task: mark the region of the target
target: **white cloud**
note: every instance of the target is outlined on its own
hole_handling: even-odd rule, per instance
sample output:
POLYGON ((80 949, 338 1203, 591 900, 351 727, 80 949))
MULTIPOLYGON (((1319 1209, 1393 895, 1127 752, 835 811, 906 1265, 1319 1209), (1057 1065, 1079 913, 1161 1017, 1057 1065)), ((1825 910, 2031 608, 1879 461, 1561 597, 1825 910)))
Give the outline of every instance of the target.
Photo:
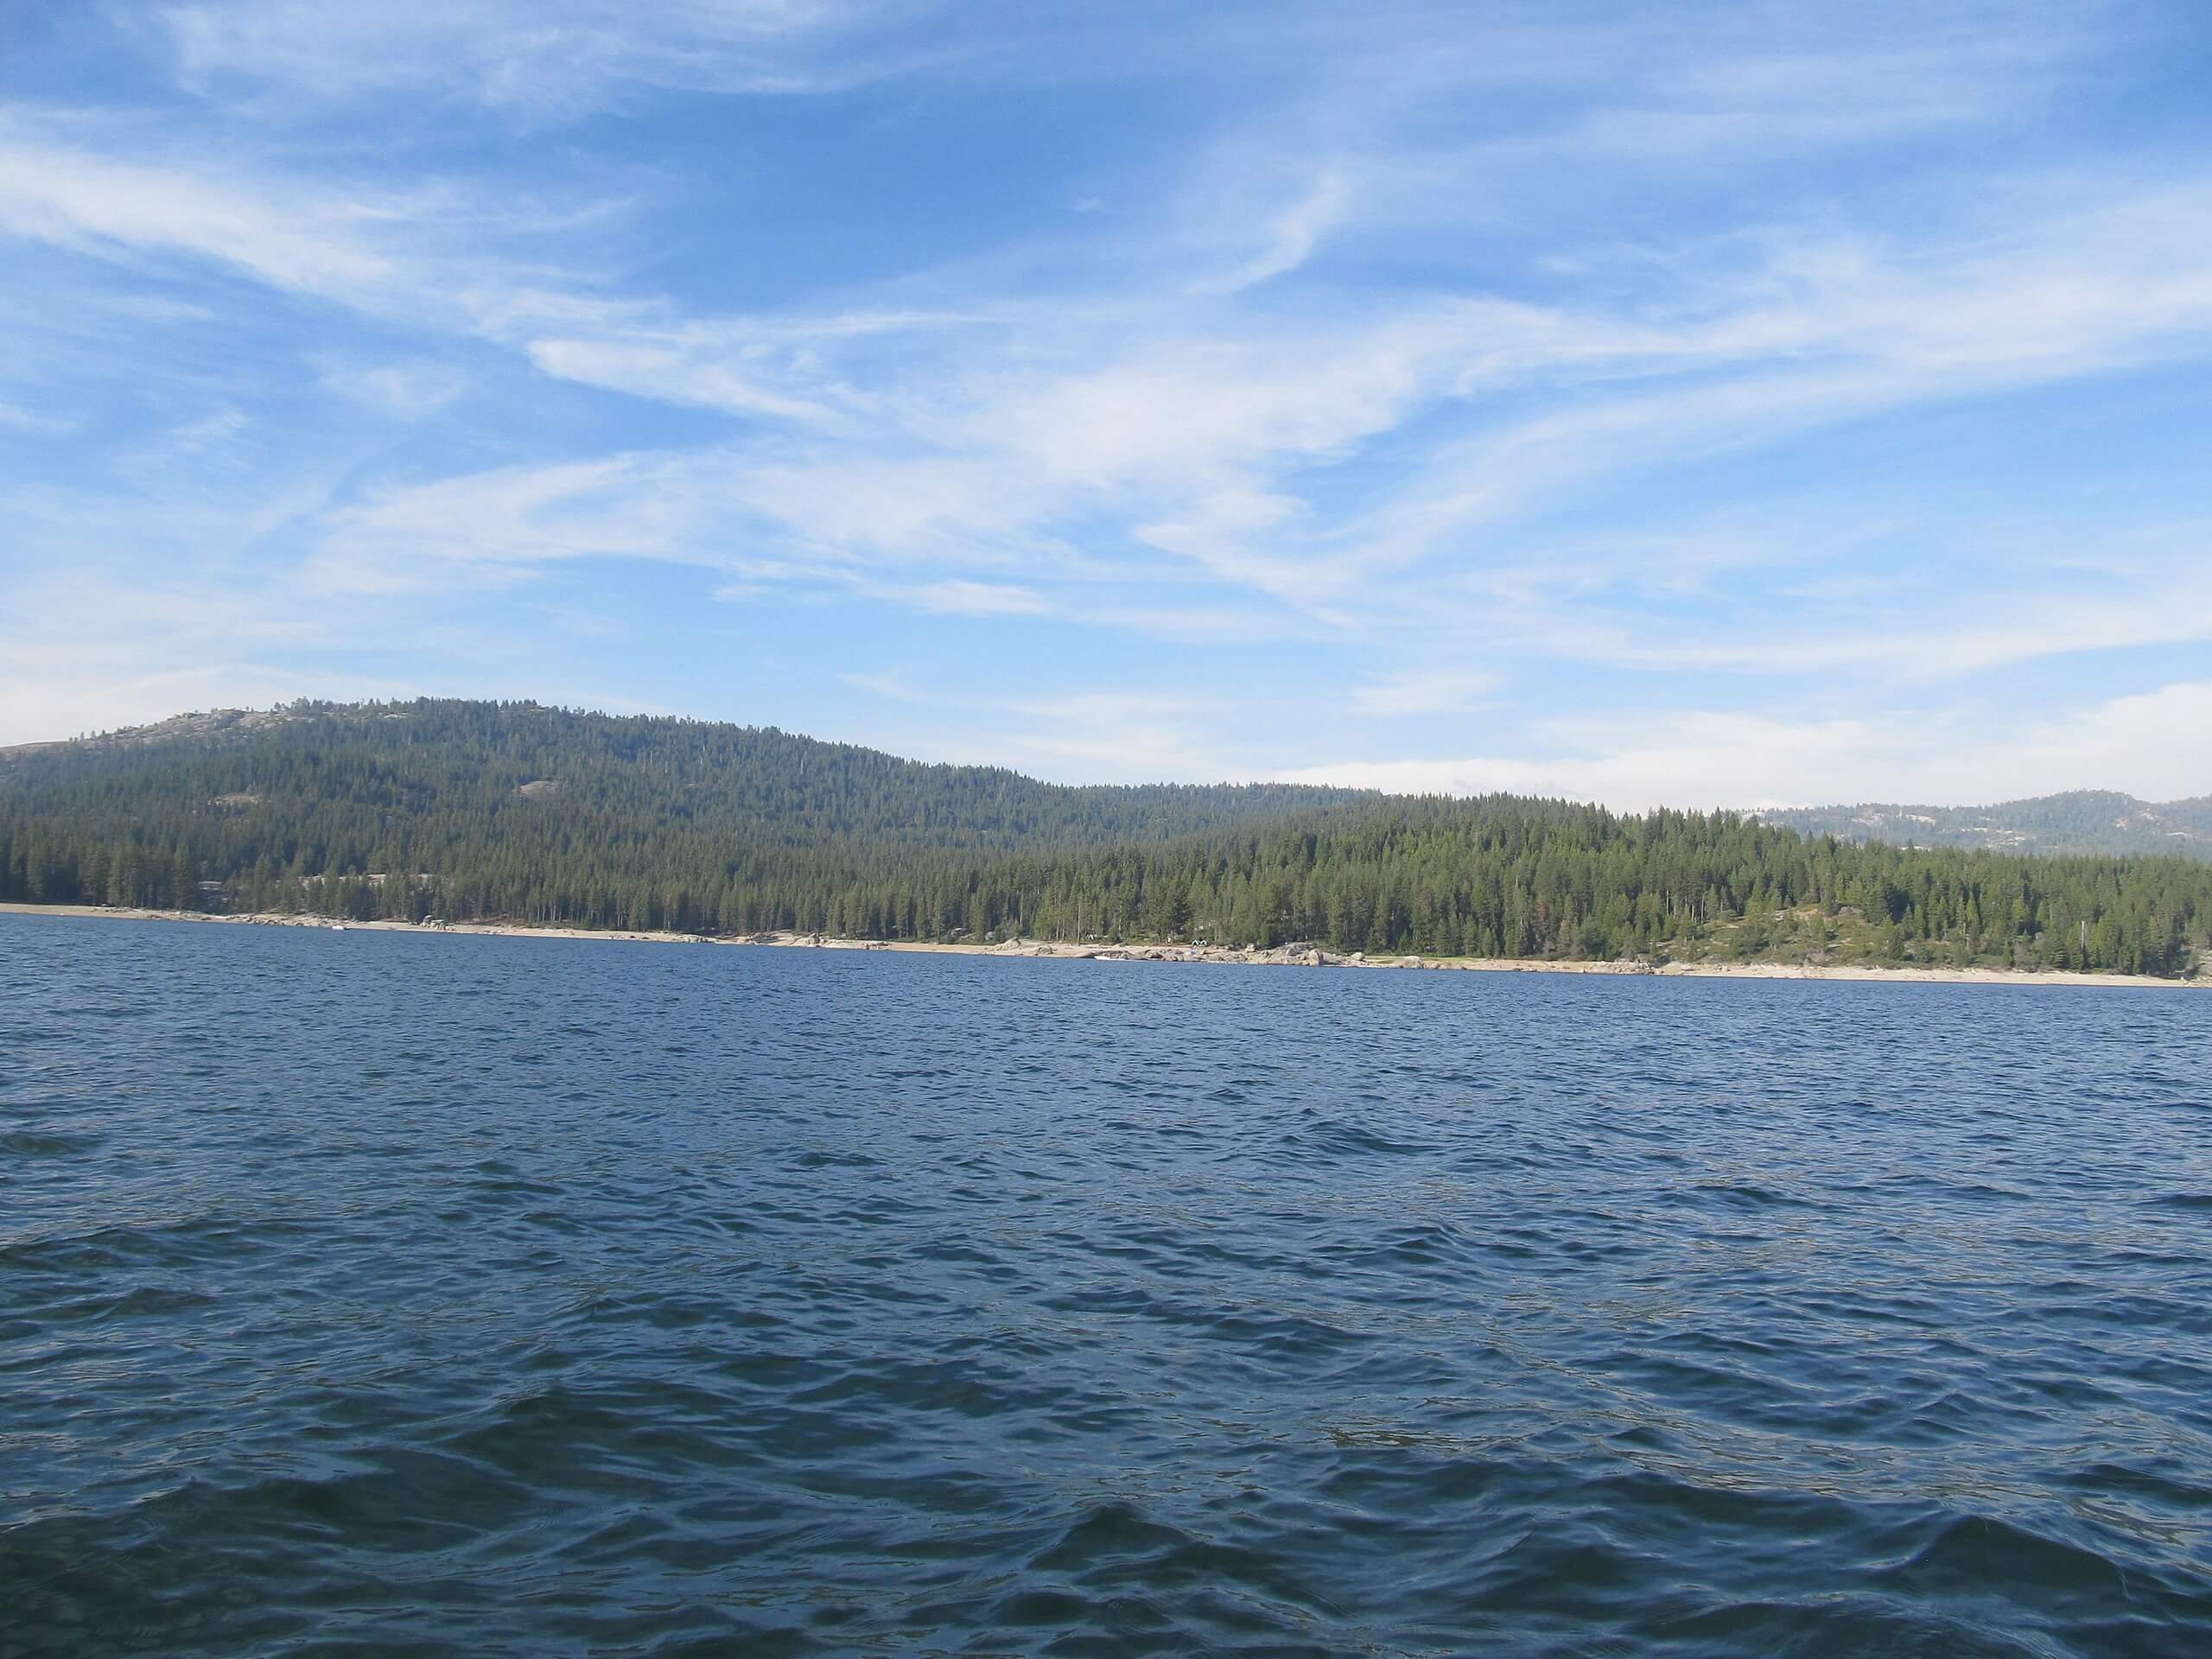
POLYGON ((301 656, 337 644, 324 618, 296 613, 258 590, 251 604, 214 607, 189 582, 142 580, 90 560, 78 569, 29 574, 0 620, 0 744, 40 741, 156 720, 191 709, 226 706, 259 707, 299 696, 389 696, 399 688, 324 658, 310 668, 301 656))
POLYGON ((34 435, 61 435, 75 430, 79 423, 75 421, 28 409, 9 402, 0 401, 0 429, 34 435))
POLYGON ((1344 221, 1349 211, 1350 189, 1341 173, 1325 172, 1306 195, 1272 220, 1268 247, 1256 257, 1222 277, 1200 283, 1196 289, 1199 293, 1231 294, 1291 272, 1305 264, 1325 234, 1344 221))
POLYGON ((1485 525, 1504 522, 1573 486, 1687 459, 1742 450, 1886 410, 1955 400, 2212 350, 2212 184, 2141 188, 2088 212, 2063 208, 2013 226, 2001 240, 1885 261, 1785 245, 1758 276, 1707 297, 1729 308, 1668 327, 1589 327, 1550 366, 1589 360, 1581 342, 1610 340, 1613 379, 1596 390, 1570 385, 1554 405, 1440 446, 1418 479, 1351 531, 1367 565, 1409 567, 1485 525), (1777 303, 1761 291, 1777 280, 1796 291, 1777 303))
POLYGON ((226 445, 244 434, 252 423, 242 410, 226 406, 170 429, 161 436, 162 446, 179 455, 196 455, 226 445))
POLYGON ((1065 771, 1072 766, 1087 777, 1109 781, 1149 780, 1163 777, 1217 777, 1227 775, 1231 761, 1209 734, 1211 723, 1202 708, 1188 697, 1116 691, 1087 693, 1014 706, 1017 721, 998 738, 1014 761, 1065 771))
POLYGON ((950 579, 911 588, 875 588, 883 596, 900 598, 928 612, 982 616, 1043 614, 1055 607, 1031 589, 1007 584, 980 582, 961 579, 950 579))
POLYGON ((433 416, 464 395, 469 378, 459 367, 431 359, 419 359, 388 363, 334 362, 323 369, 321 378, 324 386, 343 399, 398 420, 418 421, 433 416))
MULTIPOLYGON (((1726 789, 1920 762, 1912 729, 1987 750, 1978 702, 2005 666, 2102 652, 2115 690, 2142 688, 2212 632, 2203 537, 2120 557, 2146 525, 2202 524, 2205 500, 2172 432, 2136 478, 2068 499, 2026 461, 1967 457, 1959 486, 1899 483, 1918 437, 1943 425, 2032 440, 2019 393, 2103 393, 2142 368, 2201 369, 2212 355, 2212 169, 2112 98, 2152 31, 2107 14, 1935 0, 1906 19, 1760 4, 1624 16, 1618 7, 1218 9, 1163 29, 1118 13, 1015 9, 968 16, 795 0, 413 0, 340 10, 304 0, 124 4, 191 94, 0 110, 0 232, 32 274, 1 339, 0 436, 89 435, 0 479, 46 566, 156 545, 226 614, 254 597, 474 591, 486 651, 520 634, 532 588, 649 589, 606 561, 692 564, 701 591, 841 606, 888 672, 901 640, 1008 639, 1031 618, 1126 631, 1156 670, 1166 641, 1248 653, 1255 672, 1196 707, 1059 702, 969 711, 982 742, 1055 766, 1213 772, 1309 689, 1294 658, 1346 687, 1301 753, 1387 753, 1412 716, 1483 713, 1486 759, 1405 760, 1411 772, 1575 790, 1726 789), (1007 200, 977 209, 934 121, 1091 118, 1039 89, 1133 74, 1175 89, 1146 121, 1077 131, 1007 168, 1007 200), (1550 664, 1629 666, 1679 721, 1561 723, 1613 691, 1550 664), (836 137, 788 143, 792 104, 705 104, 859 86, 892 74, 912 82, 838 106, 836 137), (1565 689, 1547 724, 1490 705, 1492 674, 1565 689), (2107 144, 2025 118, 2057 95, 2100 99, 2107 144), (621 142, 545 143, 544 124, 615 111, 621 142), (1793 721, 1807 677, 1870 722, 1793 721), (1850 427, 1860 471, 1825 474, 1806 437, 1850 427), (2069 563, 2014 532, 2037 517, 2094 551, 2069 563), (907 201, 868 197, 889 157, 917 162, 907 201), (853 216, 828 238, 790 200, 853 216)), ((2189 389, 2143 378, 2140 428, 2196 418, 2189 389)), ((2127 468, 2119 438, 2051 467, 2079 482, 2127 468)), ((177 648, 245 673, 250 654, 196 634, 177 648)), ((148 646, 149 673, 191 667, 148 646)))
POLYGON ((840 683, 894 702, 914 706, 924 706, 932 700, 931 694, 912 686, 903 674, 894 671, 871 673, 848 671, 840 673, 836 677, 840 683))
POLYGON ((1499 680, 1492 671, 1461 669, 1440 669, 1393 675, 1356 686, 1352 690, 1352 706, 1363 714, 1389 715, 1469 712, 1480 709, 1499 680))
POLYGON ((20 122, 0 121, 0 231, 97 253, 137 249, 161 250, 232 268, 280 289, 362 302, 389 289, 401 273, 393 260, 372 245, 378 227, 397 211, 397 205, 293 188, 265 177, 243 186, 215 178, 207 168, 148 163, 17 135, 20 122))
POLYGON ((422 95, 474 103, 537 120, 582 115, 646 87, 776 95, 846 88, 926 54, 887 60, 818 51, 865 14, 864 7, 830 0, 663 0, 649 8, 599 0, 391 0, 372 6, 334 9, 316 0, 226 0, 224 4, 182 3, 154 6, 151 16, 172 42, 180 73, 188 84, 215 94, 236 89, 293 113, 303 105, 422 95))
MULTIPOLYGON (((971 292, 957 307, 852 304, 766 317, 685 318, 665 302, 544 286, 480 242, 458 263, 420 209, 451 191, 367 194, 192 164, 161 167, 20 137, 0 153, 0 226, 70 246, 175 254, 223 264, 275 287, 485 337, 564 380, 765 421, 782 441, 748 453, 693 451, 638 467, 627 493, 650 533, 540 505, 505 531, 482 510, 428 534, 433 557, 474 543, 505 564, 593 552, 698 559, 700 540, 773 526, 776 560, 800 573, 887 561, 938 567, 899 586, 926 608, 967 583, 1067 561, 1077 543, 1135 581, 1157 577, 1149 548, 1351 639, 1433 608, 1438 574, 1488 564, 1486 537, 1577 489, 1880 411, 2103 371, 2177 351, 2202 353, 2212 314, 2212 186, 2139 186, 2091 208, 2011 202, 2003 234, 1897 252, 1862 239, 1772 238, 1761 261, 1683 259, 1672 292, 1630 305, 1514 303, 1482 295, 1396 294, 1385 302, 1303 303, 1289 314, 1187 306, 1173 292, 1059 300, 971 292), (1388 447, 1388 474, 1372 506, 1308 477, 1388 447)), ((1268 220, 1267 272, 1287 274, 1329 228, 1358 229, 1343 175, 1325 171, 1294 207, 1268 220)), ((358 371, 338 389, 419 412, 450 393, 419 372, 358 371)), ((1804 71, 1771 61, 1742 67, 1755 89, 1794 84, 1804 71)), ((1741 665, 1774 666, 1785 653, 1761 645, 1741 665)), ((1688 640, 1682 661, 1717 662, 1713 647, 1688 640)), ((360 537, 357 514, 333 526, 340 540, 360 537)))
MULTIPOLYGON (((1001 303, 996 334, 911 335, 863 403, 843 391, 868 372, 838 351, 870 335, 821 334, 801 359, 694 334, 663 336, 649 350, 652 373, 605 377, 641 393, 815 421, 839 404, 833 439, 750 470, 734 492, 801 545, 863 557, 1005 558, 1025 543, 1059 539, 1075 516, 1118 516, 1135 538, 1259 594, 1335 618, 1430 605, 1433 563, 1465 565, 1472 537, 1516 521, 1571 489, 1684 459, 1758 447, 1826 423, 2129 365, 2155 353, 2204 351, 2212 311, 2212 191, 2155 188, 2086 214, 2064 210, 1993 245, 1888 262, 1787 245, 1758 272, 1684 297, 1676 321, 1454 298, 1397 300, 1393 314, 1249 321, 1241 328, 1158 314, 1128 315, 1127 337, 1087 306, 1063 322, 1035 307, 1001 303), (1299 474, 1358 455, 1415 421, 1440 418, 1473 429, 1436 444, 1370 512, 1326 511, 1299 474), (777 387, 732 375, 733 348, 777 387)), ((637 346, 603 346, 610 362, 637 346)))
POLYGON ((310 585, 327 591, 366 593, 504 586, 540 564, 587 557, 629 557, 695 563, 696 510, 680 491, 657 487, 667 471, 650 456, 620 456, 605 460, 540 467, 521 466, 416 486, 378 490, 359 503, 332 510, 324 518, 325 531, 303 573, 310 585))
POLYGON ((533 364, 550 375, 665 403, 687 403, 738 414, 763 416, 812 424, 835 424, 839 416, 823 402, 785 394, 761 383, 759 375, 682 339, 617 338, 590 340, 550 338, 529 340, 525 350, 533 364))
POLYGON ((1655 806, 1756 808, 1878 799, 1971 805, 2072 788, 2113 788, 2157 800, 2201 793, 2212 765, 2212 681, 2177 683, 2145 694, 2120 697, 2014 730, 1999 717, 1899 710, 1862 717, 1796 721, 1707 709, 1534 722, 1534 756, 1346 762, 1279 771, 1279 779, 1459 796, 1500 791, 1600 802, 1620 810, 1642 810, 1655 806))

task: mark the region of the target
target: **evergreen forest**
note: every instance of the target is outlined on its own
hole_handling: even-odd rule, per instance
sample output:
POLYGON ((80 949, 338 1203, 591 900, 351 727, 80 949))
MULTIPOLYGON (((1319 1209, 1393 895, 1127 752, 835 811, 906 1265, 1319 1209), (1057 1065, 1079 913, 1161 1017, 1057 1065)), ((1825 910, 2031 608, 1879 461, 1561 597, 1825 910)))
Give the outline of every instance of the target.
POLYGON ((1304 940, 1336 950, 1455 957, 1827 961, 2075 969, 2182 976, 2212 957, 2212 862, 2148 855, 2046 856, 1849 841, 1713 812, 1621 814, 1554 799, 1404 797, 1294 785, 1062 787, 999 769, 930 766, 762 728, 656 717, 621 718, 517 703, 425 700, 194 716, 105 736, 0 752, 0 902, 314 913, 335 918, 478 921, 733 936, 778 930, 890 940, 994 942, 1011 938, 1274 945, 1304 940))

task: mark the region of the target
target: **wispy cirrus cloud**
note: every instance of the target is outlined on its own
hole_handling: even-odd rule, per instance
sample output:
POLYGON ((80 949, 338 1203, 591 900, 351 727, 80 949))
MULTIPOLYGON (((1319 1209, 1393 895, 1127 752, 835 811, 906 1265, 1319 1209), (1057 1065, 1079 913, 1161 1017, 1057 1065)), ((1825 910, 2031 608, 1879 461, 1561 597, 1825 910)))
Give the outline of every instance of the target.
MULTIPOLYGON (((1677 709, 1713 751, 1781 755, 1745 719, 1808 729, 1823 694, 1986 735, 1998 680, 2037 664, 2037 720, 2193 679, 2172 657, 2212 642, 2191 529, 2210 511, 2189 436, 2212 340, 2212 181, 2195 114, 2156 100, 2177 18, 1948 0, 1896 20, 1770 3, 1630 16, 1607 7, 1223 9, 1166 22, 1102 8, 939 13, 869 5, 407 3, 339 17, 298 0, 119 5, 106 14, 140 69, 73 108, 0 79, 0 235, 39 275, 0 352, 0 442, 69 445, 69 465, 0 472, 41 569, 122 565, 147 525, 166 524, 212 588, 271 606, 469 604, 483 645, 526 662, 547 607, 608 615, 609 651, 658 613, 683 631, 826 615, 922 685, 939 641, 1049 640, 1026 666, 1055 697, 963 702, 936 739, 1096 767, 1288 765, 1262 734, 1322 758, 1413 741, 1448 757, 1477 721, 1508 771, 1611 755, 1560 721, 1613 698, 1677 709), (1212 720, 1127 708, 1081 725, 1125 672, 1169 683, 1234 657, 1245 671, 1205 679, 1212 720), (2020 524, 2107 556, 2066 565, 2025 552, 2020 524), (2096 438, 2045 439, 2097 410, 2096 438)), ((668 707, 667 666, 607 659, 593 682, 668 707)), ((1705 752, 1638 728, 1624 738, 1694 779, 1705 752)), ((771 683, 857 689, 809 666, 771 683)))
POLYGON ((1200 293, 1233 293, 1295 270, 1309 258, 1325 235, 1346 219, 1350 188, 1341 172, 1325 171, 1307 193, 1268 224, 1267 246, 1255 257, 1222 276, 1197 284, 1200 293))
MULTIPOLYGON (((247 184, 211 176, 212 170, 116 154, 80 137, 73 142, 24 130, 30 124, 20 115, 0 121, 0 230, 109 259, 153 252, 186 257, 230 269, 276 289, 366 303, 389 293, 403 276, 399 266, 374 245, 378 229, 405 213, 398 201, 374 202, 313 188, 297 190, 279 177, 256 175, 247 184)), ((155 137, 149 132, 139 140, 151 149, 155 137)))
POLYGON ((877 51, 855 39, 861 26, 886 10, 854 0, 675 0, 645 10, 607 0, 410 0, 339 11, 308 0, 237 0, 230 4, 176 3, 149 7, 144 22, 173 56, 180 79, 194 91, 263 99, 283 113, 308 102, 368 103, 424 94, 464 101, 537 121, 572 118, 654 91, 788 94, 842 90, 935 55, 924 50, 877 51))
POLYGON ((1482 708, 1500 681, 1495 672, 1462 668, 1444 668, 1394 674, 1355 686, 1351 692, 1352 704, 1363 713, 1379 715, 1420 715, 1469 713, 1482 708))
POLYGON ((0 429, 24 435, 54 436, 65 435, 75 429, 77 423, 67 417, 48 414, 12 403, 0 403, 0 429))
MULTIPOLYGON (((639 556, 711 557, 715 535, 772 537, 798 569, 942 559, 976 581, 1027 558, 1055 577, 1053 550, 1084 518, 1119 516, 1124 543, 1097 563, 1157 577, 1159 556, 1357 632, 1438 602, 1437 575, 1502 565, 1484 539, 1574 489, 1898 409, 2121 369, 2151 357, 2212 346, 2212 193, 2161 190, 2091 214, 2063 213, 1995 251, 1981 246, 1903 276, 1877 262, 1824 262, 1819 294, 1768 301, 1757 280, 1699 295, 1677 321, 1443 299, 1414 301, 1398 318, 1305 327, 1295 347, 1287 324, 1175 346, 1154 341, 1053 372, 1029 367, 1062 345, 1090 346, 1091 321, 1061 336, 1025 307, 1006 303, 995 332, 919 320, 906 328, 901 368, 830 408, 862 371, 839 346, 880 334, 780 321, 763 340, 810 339, 804 355, 758 354, 791 382, 810 375, 818 397, 734 398, 732 406, 785 416, 786 437, 626 470, 627 512, 683 535, 662 543, 621 538, 639 556), (1414 422, 1440 435, 1393 454, 1380 505, 1344 511, 1342 490, 1317 493, 1302 475, 1344 463, 1414 422)), ((563 467, 528 501, 535 530, 499 531, 504 474, 474 522, 511 558, 535 545, 554 558, 575 546, 543 511, 577 475, 563 467)), ((1707 566, 1727 563, 1709 535, 1694 543, 1707 566)), ((1686 660, 1716 661, 1713 648, 1678 643, 1686 660)), ((662 396, 689 402, 692 395, 672 372, 662 396)), ((1808 659, 1867 658, 1857 645, 1808 659)))

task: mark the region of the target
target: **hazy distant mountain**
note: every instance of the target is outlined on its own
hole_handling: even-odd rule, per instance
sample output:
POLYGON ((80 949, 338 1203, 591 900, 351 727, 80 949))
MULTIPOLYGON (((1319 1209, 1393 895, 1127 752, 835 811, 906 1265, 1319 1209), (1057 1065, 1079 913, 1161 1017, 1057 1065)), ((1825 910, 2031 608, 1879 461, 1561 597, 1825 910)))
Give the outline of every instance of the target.
POLYGON ((2212 860, 2212 795, 2158 804, 2113 791, 2078 791, 1984 806, 1960 808, 1884 804, 1766 811, 1754 815, 1766 823, 1857 841, 1878 840, 1901 846, 1980 848, 2024 853, 2165 854, 2212 860))

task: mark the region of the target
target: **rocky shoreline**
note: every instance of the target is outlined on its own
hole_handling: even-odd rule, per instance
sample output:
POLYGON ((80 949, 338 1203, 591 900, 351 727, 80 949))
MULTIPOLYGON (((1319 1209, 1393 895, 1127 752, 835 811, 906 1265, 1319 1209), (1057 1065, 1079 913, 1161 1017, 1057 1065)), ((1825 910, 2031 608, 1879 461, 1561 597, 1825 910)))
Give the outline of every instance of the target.
POLYGON ((816 949, 1122 963, 1592 975, 1605 976, 1819 980, 1847 982, 2212 989, 2212 979, 2175 980, 2108 973, 2012 970, 1986 968, 1889 967, 1815 963, 1546 960, 1522 958, 1446 958, 1401 954, 1338 953, 1304 942, 1262 950, 1175 944, 1084 944, 1014 939, 995 944, 942 944, 848 938, 781 931, 722 937, 686 933, 527 926, 495 923, 340 921, 309 915, 223 914, 119 907, 0 904, 0 915, 168 921, 188 925, 283 926, 327 930, 793 949, 816 949))

